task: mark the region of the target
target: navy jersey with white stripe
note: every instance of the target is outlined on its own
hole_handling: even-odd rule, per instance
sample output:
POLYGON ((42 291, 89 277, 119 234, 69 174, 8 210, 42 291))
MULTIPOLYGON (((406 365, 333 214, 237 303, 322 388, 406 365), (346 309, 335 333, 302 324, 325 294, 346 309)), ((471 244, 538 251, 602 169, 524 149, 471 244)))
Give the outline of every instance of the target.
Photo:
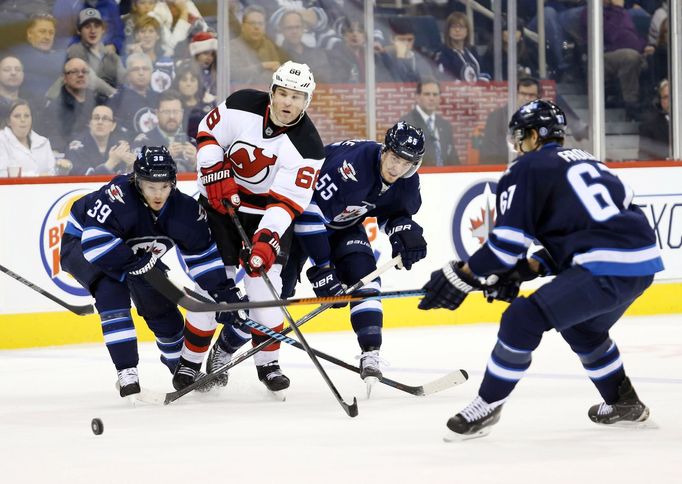
POLYGON ((160 256, 176 245, 186 264, 190 275, 202 288, 209 290, 224 286, 227 282, 225 270, 216 246, 211 237, 205 210, 190 196, 173 189, 166 203, 158 213, 151 210, 135 187, 131 175, 120 175, 98 190, 83 197, 73 204, 65 231, 81 239, 83 254, 88 261, 112 276, 121 280, 126 276, 127 269, 139 259, 136 253, 140 250, 152 250, 160 256))
POLYGON ((497 220, 488 240, 468 261, 471 271, 480 276, 507 270, 523 257, 532 242, 537 241, 545 247, 555 260, 560 271, 574 265, 580 265, 595 275, 622 276, 645 276, 664 270, 654 232, 642 211, 632 203, 633 193, 612 171, 592 155, 581 150, 564 148, 555 143, 549 143, 538 150, 522 155, 510 165, 499 182, 497 190, 497 220))
POLYGON ((367 217, 377 217, 380 227, 396 217, 410 217, 418 211, 421 205, 418 174, 405 178, 401 178, 390 185, 384 183, 380 173, 381 144, 373 141, 359 140, 348 140, 325 146, 325 160, 320 171, 312 202, 295 221, 295 234, 299 236, 308 253, 318 265, 328 262, 330 252, 327 238, 329 230, 340 230, 362 222, 367 217))

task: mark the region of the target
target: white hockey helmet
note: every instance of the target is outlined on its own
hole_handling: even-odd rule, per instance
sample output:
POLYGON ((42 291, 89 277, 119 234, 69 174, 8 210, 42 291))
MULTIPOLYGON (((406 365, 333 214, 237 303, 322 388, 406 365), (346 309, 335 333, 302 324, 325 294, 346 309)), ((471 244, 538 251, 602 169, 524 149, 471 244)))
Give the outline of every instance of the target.
POLYGON ((275 86, 279 86, 285 88, 303 92, 306 94, 306 103, 303 109, 304 113, 311 103, 313 92, 316 86, 312 72, 307 64, 288 61, 283 64, 273 73, 272 82, 270 89, 270 96, 274 91, 275 86))

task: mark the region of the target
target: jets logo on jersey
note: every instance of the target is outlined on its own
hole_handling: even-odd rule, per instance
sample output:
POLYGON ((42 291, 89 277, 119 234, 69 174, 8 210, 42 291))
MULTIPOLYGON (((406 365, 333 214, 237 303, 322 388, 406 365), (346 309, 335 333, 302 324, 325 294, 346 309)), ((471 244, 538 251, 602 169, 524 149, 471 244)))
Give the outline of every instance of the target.
POLYGON ((162 256, 175 245, 172 239, 166 236, 146 236, 144 237, 138 237, 127 240, 126 243, 134 253, 147 252, 151 252, 160 257, 162 256))
POLYGON ((140 109, 134 114, 133 119, 133 124, 135 128, 138 133, 146 133, 154 129, 158 124, 158 119, 150 107, 145 107, 140 109))
POLYGON ((238 178, 252 184, 257 184, 265 180, 270 173, 271 167, 277 162, 277 156, 273 154, 266 154, 265 150, 258 147, 242 141, 237 141, 230 146, 228 156, 232 164, 234 175, 238 178))
POLYGON ((123 205, 125 202, 123 199, 123 193, 121 189, 118 185, 112 185, 106 190, 106 194, 112 204, 117 201, 121 202, 123 205))
POLYGON ((346 222, 351 220, 356 219, 362 216, 369 211, 367 206, 347 206, 343 212, 334 217, 333 222, 346 222))
POLYGON ((353 166, 346 160, 344 160, 342 166, 338 168, 339 173, 344 181, 348 181, 349 179, 355 182, 358 181, 355 175, 356 172, 353 166))

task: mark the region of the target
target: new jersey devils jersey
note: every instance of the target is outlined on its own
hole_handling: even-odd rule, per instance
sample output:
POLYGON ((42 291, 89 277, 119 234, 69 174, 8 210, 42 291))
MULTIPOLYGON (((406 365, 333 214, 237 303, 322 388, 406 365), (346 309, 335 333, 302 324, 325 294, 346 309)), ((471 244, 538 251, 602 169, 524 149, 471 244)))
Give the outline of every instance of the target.
MULTIPOLYGON (((312 196, 316 177, 324 157, 324 147, 317 131, 307 114, 292 127, 277 127, 270 119, 269 93, 253 90, 240 90, 231 95, 222 103, 207 114, 199 125, 197 139, 198 146, 197 161, 198 170, 212 166, 224 159, 230 162, 233 175, 238 186, 242 204, 239 209, 243 212, 263 215, 258 228, 267 228, 282 235, 292 222, 308 205, 312 196)), ((206 197, 206 190, 198 178, 199 191, 206 197)))

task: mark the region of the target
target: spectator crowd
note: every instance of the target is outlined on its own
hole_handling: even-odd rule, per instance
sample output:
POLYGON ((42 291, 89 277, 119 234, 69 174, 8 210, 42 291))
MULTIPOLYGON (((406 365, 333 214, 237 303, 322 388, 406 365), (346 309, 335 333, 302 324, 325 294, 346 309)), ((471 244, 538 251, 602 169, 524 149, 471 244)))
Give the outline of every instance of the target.
MULTIPOLYGON (((26 2, 0 1, 0 29, 17 35, 5 35, 0 52, 0 176, 20 176, 114 174, 128 172, 136 153, 144 144, 167 145, 182 171, 195 171, 197 125, 215 104, 218 43, 214 1, 170 0, 35 0, 26 2)), ((401 2, 410 6, 376 15, 375 30, 368 36, 363 22, 364 2, 357 0, 228 0, 230 80, 242 86, 268 87, 273 71, 287 59, 309 64, 319 83, 364 83, 366 74, 366 52, 368 40, 374 56, 376 82, 409 83, 415 87, 414 110, 404 113, 405 119, 425 129, 428 147, 424 165, 442 166, 463 163, 456 150, 451 123, 439 113, 441 89, 444 83, 478 83, 492 80, 495 61, 490 18, 466 16, 462 2, 450 0, 401 2)), ((633 121, 647 120, 649 125, 639 132, 642 138, 662 132, 649 124, 669 122, 666 102, 668 53, 668 0, 604 0, 605 50, 604 59, 608 90, 633 121)), ((585 48, 586 0, 547 0, 545 7, 549 77, 560 83, 580 75, 580 54, 585 48)), ((519 0, 520 19, 514 31, 503 21, 503 57, 510 42, 517 42, 519 78, 538 78, 537 49, 525 33, 537 29, 536 0, 519 0)), ((496 155, 482 155, 483 163, 506 159, 505 132, 499 132, 499 139, 485 147, 498 149, 496 155)), ((642 156, 668 157, 658 138, 643 142, 642 156)), ((488 124, 500 127, 503 112, 488 124)), ((490 9, 491 0, 479 0, 478 4, 490 9)))

